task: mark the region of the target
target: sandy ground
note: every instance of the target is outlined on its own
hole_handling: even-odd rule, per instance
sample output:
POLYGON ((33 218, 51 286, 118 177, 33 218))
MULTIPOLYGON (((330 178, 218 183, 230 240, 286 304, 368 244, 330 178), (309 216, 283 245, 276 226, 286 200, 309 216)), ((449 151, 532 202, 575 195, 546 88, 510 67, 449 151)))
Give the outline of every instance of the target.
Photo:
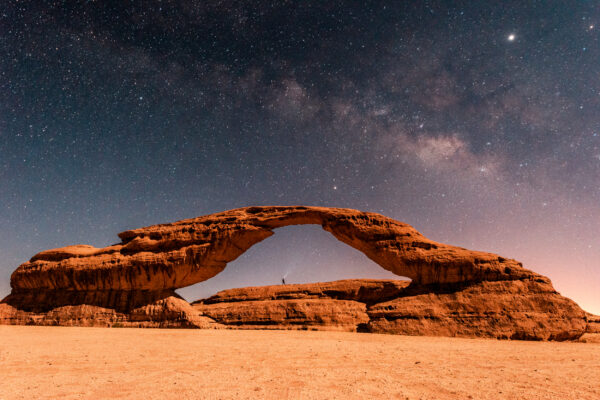
POLYGON ((268 398, 277 399, 349 398, 450 399, 600 399, 600 343, 556 343, 400 336, 335 332, 123 329, 0 326, 0 399, 60 398, 65 399, 93 398, 192 399, 268 398))

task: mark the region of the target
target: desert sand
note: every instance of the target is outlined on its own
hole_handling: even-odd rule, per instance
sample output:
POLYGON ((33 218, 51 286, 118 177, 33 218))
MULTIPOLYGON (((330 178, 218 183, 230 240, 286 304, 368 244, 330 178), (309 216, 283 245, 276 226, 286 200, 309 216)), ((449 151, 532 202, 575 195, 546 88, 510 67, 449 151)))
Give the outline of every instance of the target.
POLYGON ((64 399, 99 398, 138 399, 248 399, 252 398, 293 399, 350 398, 447 399, 600 399, 600 343, 502 341, 490 339, 423 337, 340 332, 225 330, 178 330, 16 326, 0 326, 0 399, 60 398, 64 399))

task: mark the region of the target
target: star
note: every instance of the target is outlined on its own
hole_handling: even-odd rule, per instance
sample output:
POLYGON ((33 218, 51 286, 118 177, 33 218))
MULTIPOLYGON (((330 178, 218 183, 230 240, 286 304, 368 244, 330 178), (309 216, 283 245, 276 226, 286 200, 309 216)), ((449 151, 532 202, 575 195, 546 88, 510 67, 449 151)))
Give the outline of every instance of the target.
POLYGON ((513 42, 516 38, 516 35, 513 33, 512 33, 508 35, 507 39, 509 42, 513 42))

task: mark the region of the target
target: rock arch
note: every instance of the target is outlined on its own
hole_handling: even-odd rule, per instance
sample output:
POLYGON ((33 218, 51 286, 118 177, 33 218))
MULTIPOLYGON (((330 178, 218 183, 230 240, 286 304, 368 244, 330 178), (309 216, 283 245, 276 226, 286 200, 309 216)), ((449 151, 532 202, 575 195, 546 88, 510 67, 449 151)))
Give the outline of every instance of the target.
POLYGON ((329 329, 361 330, 384 333, 535 339, 573 339, 582 335, 588 327, 586 315, 575 303, 556 292, 547 278, 523 268, 519 262, 490 253, 469 250, 431 241, 410 226, 378 214, 342 208, 285 206, 281 207, 246 207, 186 220, 126 231, 119 234, 122 242, 105 248, 77 245, 40 252, 18 267, 11 276, 12 293, 0 302, 0 324, 174 327, 253 327, 257 323, 290 329, 290 323, 329 329), (175 289, 210 279, 250 247, 267 238, 279 227, 300 224, 317 224, 341 241, 360 251, 384 269, 412 279, 412 284, 395 281, 354 280, 270 288, 248 288, 236 290, 191 305, 175 293, 175 289), (253 321, 243 319, 252 314, 256 317, 253 321))
POLYGON ((11 285, 14 290, 29 289, 92 291, 103 290, 155 290, 176 289, 207 280, 222 271, 226 266, 253 245, 272 235, 274 229, 288 225, 318 224, 339 240, 362 252, 381 267, 398 275, 408 277, 418 284, 438 284, 519 279, 527 277, 542 277, 523 268, 517 261, 503 258, 494 254, 468 250, 431 241, 410 226, 379 214, 339 208, 284 206, 280 207, 246 207, 186 220, 120 232, 121 243, 103 248, 81 245, 43 251, 19 267, 11 276, 11 285))

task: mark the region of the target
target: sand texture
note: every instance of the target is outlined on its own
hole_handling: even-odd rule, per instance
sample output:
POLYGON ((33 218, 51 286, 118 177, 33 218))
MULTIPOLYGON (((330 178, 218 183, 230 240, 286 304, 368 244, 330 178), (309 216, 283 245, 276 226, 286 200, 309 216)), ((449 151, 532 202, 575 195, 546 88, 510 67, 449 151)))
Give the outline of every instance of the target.
POLYGON ((91 399, 106 398, 129 399, 363 399, 367 398, 412 399, 600 399, 600 343, 500 341, 487 339, 469 339, 434 337, 421 337, 339 332, 283 331, 118 329, 26 326, 0 326, 0 399, 91 399))

